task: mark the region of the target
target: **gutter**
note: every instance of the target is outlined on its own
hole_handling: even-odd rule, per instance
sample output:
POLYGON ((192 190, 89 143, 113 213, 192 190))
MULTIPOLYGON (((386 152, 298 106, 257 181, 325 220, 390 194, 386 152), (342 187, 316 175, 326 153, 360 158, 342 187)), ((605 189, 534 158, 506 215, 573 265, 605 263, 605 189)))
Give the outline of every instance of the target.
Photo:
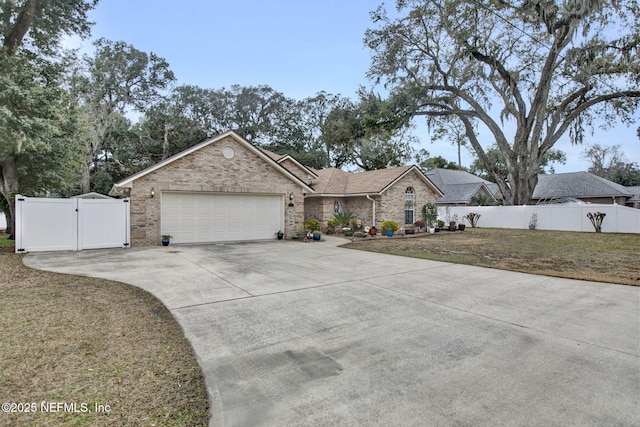
POLYGON ((366 194, 366 198, 372 202, 372 226, 375 226, 376 222, 376 204, 375 200, 371 198, 369 194, 366 194))

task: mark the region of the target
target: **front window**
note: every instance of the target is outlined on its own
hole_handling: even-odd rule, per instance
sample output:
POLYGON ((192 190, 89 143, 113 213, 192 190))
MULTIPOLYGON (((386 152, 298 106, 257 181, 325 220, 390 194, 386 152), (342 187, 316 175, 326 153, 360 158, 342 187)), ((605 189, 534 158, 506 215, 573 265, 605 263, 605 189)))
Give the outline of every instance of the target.
POLYGON ((334 214, 339 214, 340 212, 340 202, 337 200, 335 200, 334 203, 334 214))
POLYGON ((408 187, 405 192, 405 225, 410 225, 414 224, 415 210, 415 193, 413 187, 408 187))

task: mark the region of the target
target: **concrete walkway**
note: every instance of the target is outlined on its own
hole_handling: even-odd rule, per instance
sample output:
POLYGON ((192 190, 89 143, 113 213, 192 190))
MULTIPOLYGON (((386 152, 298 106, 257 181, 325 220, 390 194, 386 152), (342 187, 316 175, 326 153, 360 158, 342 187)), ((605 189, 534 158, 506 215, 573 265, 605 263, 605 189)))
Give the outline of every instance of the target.
POLYGON ((27 266, 45 270, 106 278, 136 285, 154 294, 171 310, 192 344, 204 372, 211 402, 212 426, 368 425, 421 426, 427 425, 640 426, 640 288, 561 279, 349 250, 336 247, 344 241, 332 237, 323 243, 283 241, 142 248, 30 254, 23 259, 27 266))

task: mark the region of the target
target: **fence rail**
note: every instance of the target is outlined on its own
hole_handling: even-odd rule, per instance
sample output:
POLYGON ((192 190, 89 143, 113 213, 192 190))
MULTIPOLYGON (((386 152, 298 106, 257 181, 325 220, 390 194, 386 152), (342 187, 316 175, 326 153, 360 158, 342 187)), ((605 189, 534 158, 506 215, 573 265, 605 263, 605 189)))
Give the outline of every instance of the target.
POLYGON ((542 230, 576 231, 583 232, 596 232, 587 214, 601 212, 606 214, 602 226, 602 232, 635 233, 640 233, 640 210, 620 205, 604 204, 561 204, 557 205, 511 206, 444 207, 438 207, 438 218, 448 223, 452 219, 469 225, 469 220, 463 219, 467 214, 473 212, 481 215, 477 227, 528 229, 535 218, 535 228, 542 230))

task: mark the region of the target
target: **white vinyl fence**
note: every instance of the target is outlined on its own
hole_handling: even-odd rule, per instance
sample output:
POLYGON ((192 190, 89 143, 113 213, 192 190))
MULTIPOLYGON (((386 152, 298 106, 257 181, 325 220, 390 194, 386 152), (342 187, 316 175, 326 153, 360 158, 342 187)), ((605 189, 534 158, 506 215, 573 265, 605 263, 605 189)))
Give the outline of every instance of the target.
POLYGON ((129 199, 90 199, 74 198, 70 199, 34 198, 17 195, 15 214, 15 243, 16 253, 43 251, 76 250, 103 248, 130 247, 130 204, 129 199))
POLYGON ((535 216, 537 220, 536 229, 589 232, 596 232, 587 214, 601 212, 606 214, 602 223, 602 232, 635 233, 640 233, 640 210, 620 205, 604 204, 559 204, 557 205, 514 206, 438 207, 439 214, 438 218, 448 223, 451 219, 469 225, 469 221, 464 217, 469 213, 473 212, 481 215, 477 223, 477 227, 527 229, 535 216))

